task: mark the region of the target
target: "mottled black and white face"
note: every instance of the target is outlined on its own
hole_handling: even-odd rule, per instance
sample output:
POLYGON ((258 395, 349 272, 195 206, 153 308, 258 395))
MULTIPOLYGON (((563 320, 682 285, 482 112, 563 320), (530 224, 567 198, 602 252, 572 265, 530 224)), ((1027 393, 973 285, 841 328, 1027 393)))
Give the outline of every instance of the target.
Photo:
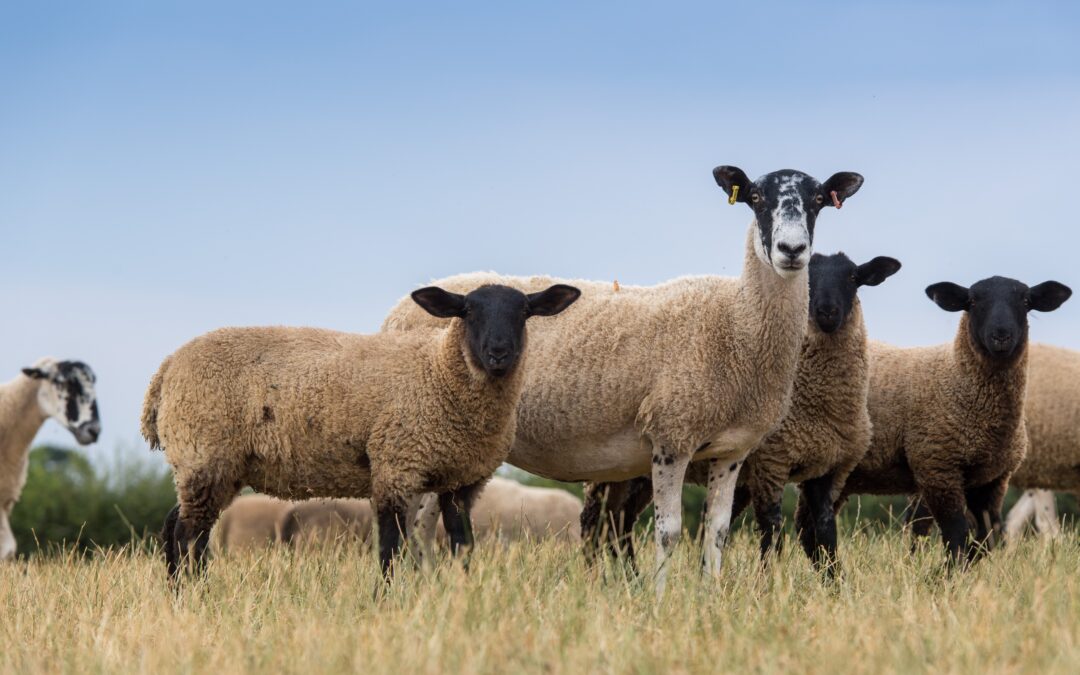
POLYGON ((942 282, 927 287, 926 293, 938 306, 947 311, 968 311, 969 335, 977 350, 992 360, 1009 361, 1022 351, 1028 336, 1028 312, 1032 310, 1044 312, 1054 311, 1071 296, 1071 289, 1055 281, 1048 281, 1032 287, 1010 278, 995 276, 978 282, 969 289, 954 283, 942 282))
POLYGON ((518 362, 525 343, 525 321, 532 316, 554 316, 569 307, 580 295, 579 289, 566 285, 556 284, 541 292, 529 294, 502 285, 485 285, 465 295, 449 292, 437 287, 422 288, 412 293, 413 300, 431 314, 440 318, 459 318, 464 321, 467 346, 474 362, 491 377, 503 377, 513 371, 518 362))
POLYGON ((814 253, 811 259, 809 270, 810 317, 822 332, 830 335, 844 325, 852 310, 859 287, 878 285, 897 272, 901 266, 900 262, 892 258, 881 256, 861 265, 854 264, 843 252, 829 255, 814 253))
POLYGON ((44 359, 33 366, 23 369, 23 374, 33 379, 41 380, 38 396, 39 406, 45 415, 54 419, 68 429, 82 446, 97 441, 101 430, 95 391, 96 377, 89 366, 79 361, 59 361, 44 359))
POLYGON ((818 214, 823 207, 840 207, 846 199, 855 194, 862 185, 862 175, 850 172, 836 173, 823 184, 807 174, 794 170, 782 170, 766 174, 752 182, 741 169, 731 166, 721 166, 714 169, 714 179, 734 201, 747 204, 753 211, 758 229, 758 233, 755 249, 760 259, 784 277, 794 276, 808 265, 811 256, 814 230, 818 214))

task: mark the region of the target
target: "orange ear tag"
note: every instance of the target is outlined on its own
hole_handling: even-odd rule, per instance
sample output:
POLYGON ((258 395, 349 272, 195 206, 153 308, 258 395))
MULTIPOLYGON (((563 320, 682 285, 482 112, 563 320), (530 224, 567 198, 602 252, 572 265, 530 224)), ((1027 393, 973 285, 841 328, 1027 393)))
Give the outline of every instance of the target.
POLYGON ((739 191, 739 186, 735 184, 732 188, 732 192, 728 200, 729 205, 733 205, 736 203, 739 191))
POLYGON ((838 199, 837 192, 834 190, 830 192, 833 201, 833 205, 838 209, 842 208, 842 202, 838 199))
POLYGON ((613 284, 614 292, 619 292, 620 288, 620 286, 618 280, 616 279, 613 284))

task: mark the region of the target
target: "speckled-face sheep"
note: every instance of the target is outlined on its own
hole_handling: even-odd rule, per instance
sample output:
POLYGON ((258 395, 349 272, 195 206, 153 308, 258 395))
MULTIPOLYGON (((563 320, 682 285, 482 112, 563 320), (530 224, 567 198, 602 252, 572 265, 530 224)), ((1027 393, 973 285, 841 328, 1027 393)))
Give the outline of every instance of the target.
POLYGON ((101 430, 95 391, 95 375, 88 365, 82 362, 44 358, 24 369, 15 379, 0 385, 0 560, 11 558, 16 553, 16 544, 10 525, 10 516, 26 481, 30 446, 39 429, 48 418, 52 418, 71 432, 81 446, 96 442, 101 430))
POLYGON ((165 360, 149 385, 142 416, 142 432, 152 447, 161 447, 174 470, 179 504, 166 520, 164 549, 172 579, 191 553, 198 568, 203 564, 207 535, 218 516, 244 485, 287 500, 320 497, 373 497, 380 535, 380 561, 387 574, 398 551, 407 501, 414 494, 437 491, 454 549, 471 544, 467 519, 472 495, 505 458, 514 434, 515 415, 523 378, 519 362, 525 347, 525 324, 528 317, 556 315, 576 300, 581 291, 561 284, 530 295, 507 287, 484 285, 462 296, 432 286, 413 292, 412 301, 445 323, 441 328, 404 335, 359 335, 309 328, 231 328, 214 331, 189 342, 165 360))
MULTIPOLYGON (((816 219, 822 207, 842 205, 864 182, 857 173, 836 173, 823 184, 801 171, 775 171, 752 182, 738 167, 720 166, 713 176, 733 202, 745 203, 755 214, 747 235, 742 277, 686 277, 652 287, 620 286, 607 282, 574 281, 585 291, 584 299, 568 312, 531 334, 535 360, 531 358, 518 415, 518 431, 509 459, 512 464, 548 478, 571 481, 620 481, 651 472, 656 494, 657 592, 663 592, 668 559, 681 535, 681 490, 687 465, 694 459, 710 461, 709 519, 704 564, 709 573, 719 573, 722 544, 727 535, 738 467, 747 454, 779 421, 786 411, 808 314, 807 269, 816 219)), ((558 281, 547 277, 508 277, 476 272, 436 282, 457 291, 481 283, 500 283, 528 291, 558 281)), ((403 300, 391 311, 382 328, 389 333, 430 327, 431 321, 403 300)))
POLYGON ((264 495, 250 494, 237 497, 221 514, 214 529, 214 545, 219 553, 232 553, 266 548, 276 543, 279 539, 279 523, 283 514, 291 507, 289 502, 264 495))
POLYGON ((947 282, 930 285, 925 293, 944 310, 963 313, 953 343, 923 348, 899 348, 872 341, 868 406, 873 426, 871 448, 850 476, 838 504, 850 493, 903 494, 921 493, 940 528, 947 551, 954 562, 963 562, 965 545, 969 561, 993 545, 1001 528, 1001 505, 1010 477, 1023 460, 1027 445, 1024 412, 1029 354, 1028 311, 1052 312, 1070 297, 1071 290, 1053 280, 1031 287, 1011 279, 993 277, 974 284, 970 289, 947 282), (969 526, 964 507, 975 517, 975 540, 968 542, 969 526))
MULTIPOLYGON (((736 517, 748 502, 752 502, 760 531, 762 557, 770 552, 779 533, 782 495, 787 482, 799 482, 801 493, 796 517, 798 536, 808 556, 817 564, 831 571, 836 549, 836 529, 833 505, 850 473, 866 453, 872 432, 867 406, 869 375, 866 331, 857 292, 860 286, 877 286, 900 269, 899 260, 880 256, 859 266, 841 253, 831 255, 813 254, 810 265, 809 316, 788 413, 776 430, 769 434, 747 458, 740 476, 732 513, 736 517)), ((609 519, 607 535, 633 556, 628 535, 648 501, 649 485, 611 487, 591 487, 587 493, 582 529, 592 547, 599 536, 603 508, 617 516, 609 519)), ((705 465, 693 462, 686 479, 705 486, 709 478, 705 465)))

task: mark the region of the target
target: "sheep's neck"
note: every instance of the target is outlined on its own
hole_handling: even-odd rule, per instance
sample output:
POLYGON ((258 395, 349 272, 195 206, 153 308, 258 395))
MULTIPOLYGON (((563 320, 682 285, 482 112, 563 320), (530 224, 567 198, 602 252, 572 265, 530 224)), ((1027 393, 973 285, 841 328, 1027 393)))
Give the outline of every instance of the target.
POLYGON ((38 392, 40 383, 36 380, 21 375, 0 388, 0 420, 10 421, 10 426, 0 428, 0 475, 19 475, 25 465, 31 442, 46 419, 38 403, 38 392))
POLYGON ((433 383, 445 404, 444 412, 449 416, 484 434, 500 433, 508 422, 513 420, 523 381, 525 350, 514 371, 501 378, 492 378, 471 361, 466 343, 464 322, 459 319, 454 319, 438 341, 435 350, 432 369, 433 383))
POLYGON ((957 366, 957 376, 967 382, 982 383, 979 387, 959 386, 954 391, 971 393, 963 403, 973 413, 993 413, 996 419, 1020 418, 1024 403, 1027 377, 1028 343, 1026 335, 1020 353, 1005 363, 996 362, 979 352, 973 343, 969 327, 969 315, 965 312, 961 317, 952 352, 957 366))
POLYGON ((852 309, 842 324, 835 332, 828 334, 822 332, 812 318, 808 318, 806 335, 804 340, 799 368, 803 370, 803 365, 820 364, 826 368, 832 368, 848 366, 857 366, 866 362, 867 338, 864 321, 859 300, 855 297, 852 309))

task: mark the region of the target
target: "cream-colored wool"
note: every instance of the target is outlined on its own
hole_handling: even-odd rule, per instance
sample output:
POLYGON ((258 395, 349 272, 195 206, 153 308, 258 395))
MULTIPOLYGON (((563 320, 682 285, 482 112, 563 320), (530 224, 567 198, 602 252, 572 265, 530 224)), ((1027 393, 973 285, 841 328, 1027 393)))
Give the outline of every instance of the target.
POLYGON ((570 542, 580 542, 580 528, 581 500, 574 495, 562 489, 521 485, 516 481, 494 476, 485 486, 472 509, 472 517, 476 534, 485 537, 494 536, 507 541, 553 538, 570 542))
POLYGON ((346 540, 368 541, 374 529, 374 514, 369 499, 316 499, 292 504, 282 515, 279 526, 283 543, 296 547, 327 546, 346 540))
POLYGON ((289 502, 258 494, 250 494, 238 497, 223 511, 216 525, 213 540, 216 550, 221 553, 255 550, 268 547, 276 543, 279 537, 278 524, 284 514, 290 507, 289 502))
POLYGON ((30 445, 47 417, 39 405, 38 393, 41 382, 21 374, 14 379, 0 386, 0 561, 12 557, 15 552, 15 541, 10 528, 10 516, 26 482, 30 445))
POLYGON ((182 520, 207 528, 243 485, 285 499, 371 496, 376 503, 401 505, 410 495, 430 490, 446 491, 474 484, 489 477, 505 458, 514 433, 514 413, 522 383, 521 367, 502 378, 492 379, 467 356, 463 321, 452 318, 445 327, 413 334, 364 336, 310 328, 226 328, 195 338, 165 360, 146 394, 142 434, 156 447, 162 447, 175 473, 182 520))
POLYGON ((870 342, 870 387, 868 407, 873 426, 870 450, 849 478, 844 493, 907 494, 922 492, 927 498, 963 512, 965 488, 993 485, 1003 493, 1006 481, 1022 462, 1027 446, 1023 411, 1027 376, 1028 346, 1007 366, 996 366, 976 351, 969 333, 967 312, 962 317, 953 343, 921 348, 899 348, 876 342, 870 342))
MULTIPOLYGON (((740 278, 707 276, 682 278, 652 287, 621 285, 617 292, 611 282, 563 281, 547 277, 509 277, 488 273, 463 274, 434 283, 457 292, 485 283, 500 283, 532 293, 554 283, 569 283, 582 289, 582 297, 569 310, 530 331, 530 354, 518 416, 518 432, 508 461, 528 471, 559 480, 617 481, 649 473, 652 446, 675 456, 740 461, 775 426, 786 411, 808 314, 807 270, 783 279, 754 252, 757 227, 752 224, 746 241, 744 270, 740 278)), ((435 325, 433 319, 407 298, 398 303, 384 322, 383 331, 397 333, 435 325)))
POLYGON ((1021 488, 1039 488, 1062 491, 1080 491, 1080 387, 1080 352, 1059 347, 1034 343, 1029 348, 1028 383, 1025 411, 1029 444, 1026 457, 1011 478, 1011 484, 1021 488))

